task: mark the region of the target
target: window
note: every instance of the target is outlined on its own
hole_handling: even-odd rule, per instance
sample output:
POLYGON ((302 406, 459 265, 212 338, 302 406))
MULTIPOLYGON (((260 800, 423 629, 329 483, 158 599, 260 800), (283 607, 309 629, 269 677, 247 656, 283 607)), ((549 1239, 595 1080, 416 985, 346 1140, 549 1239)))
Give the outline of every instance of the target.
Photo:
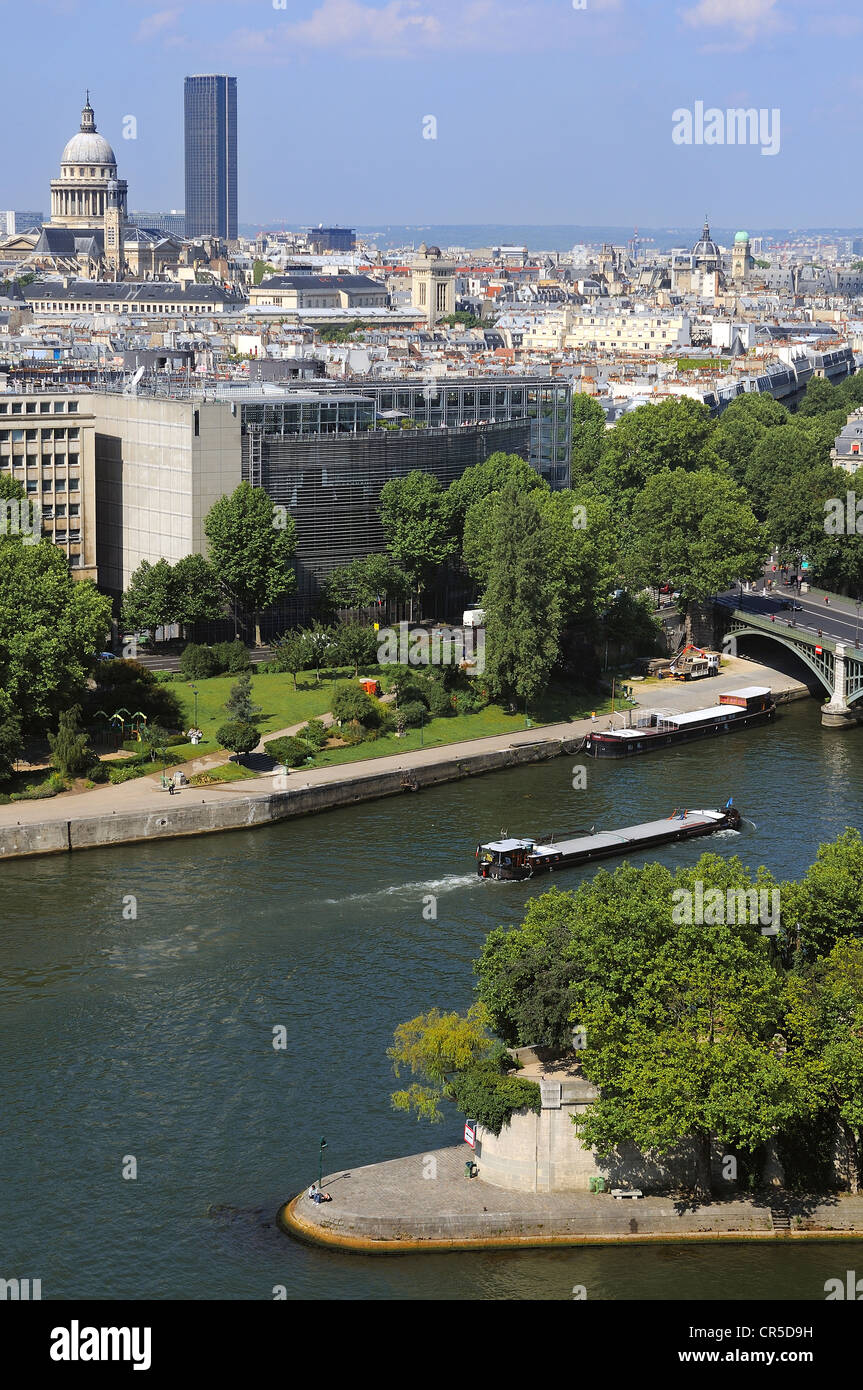
POLYGON ((57 492, 66 492, 66 482, 65 478, 58 477, 55 481, 55 488, 57 492))
POLYGON ((54 409, 55 413, 60 413, 65 412, 66 402, 62 400, 54 401, 54 409))
POLYGON ((12 402, 11 413, 14 414, 22 414, 22 406, 20 402, 12 402))
POLYGON ((34 493, 38 491, 38 480, 34 478, 28 478, 26 482, 26 489, 27 493, 34 493))
POLYGON ((35 400, 34 402, 27 402, 25 406, 25 414, 36 414, 36 404, 35 400))
POLYGON ((55 514, 57 518, 66 517, 66 504, 58 504, 55 510, 55 514))
POLYGON ((27 441, 35 441, 37 437, 37 431, 34 429, 27 429, 25 432, 25 437, 27 441))
POLYGON ((78 401, 68 401, 68 413, 78 413, 78 401))
POLYGON ((44 414, 49 412, 51 408, 51 402, 47 401, 41 401, 39 404, 40 413, 44 414))
POLYGON ((79 491, 79 480, 78 476, 69 476, 69 491, 79 491))
POLYGON ((43 475, 42 482, 42 488, 43 492, 49 492, 53 491, 53 479, 52 475, 43 475))
POLYGON ((24 442, 24 431, 21 429, 13 429, 12 432, 12 442, 24 442))
POLYGON ((80 517, 80 503, 71 503, 69 506, 69 517, 80 517))

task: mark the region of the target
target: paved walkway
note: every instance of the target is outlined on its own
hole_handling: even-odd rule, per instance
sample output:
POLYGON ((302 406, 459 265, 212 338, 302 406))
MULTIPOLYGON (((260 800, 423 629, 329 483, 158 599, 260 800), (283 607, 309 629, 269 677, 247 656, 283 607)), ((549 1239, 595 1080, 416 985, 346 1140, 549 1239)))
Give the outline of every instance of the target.
POLYGON ((863 1236, 863 1195, 827 1196, 810 1200, 782 1193, 698 1203, 687 1197, 655 1196, 626 1200, 581 1191, 541 1193, 506 1190, 483 1181, 481 1160, 478 1177, 467 1179, 464 1163, 475 1156, 466 1145, 462 1144, 326 1175, 321 1186, 333 1200, 315 1205, 304 1191, 279 1211, 279 1224, 289 1233, 313 1241, 358 1250, 432 1249, 459 1246, 504 1246, 705 1239, 782 1239, 834 1235, 863 1236), (775 1233, 770 1208, 774 1203, 788 1210, 791 1230, 782 1235, 775 1233))
MULTIPOLYGON (((516 745, 576 738, 612 726, 612 716, 602 716, 594 722, 584 719, 434 747, 328 767, 298 769, 290 773, 291 783, 303 787, 375 777, 389 771, 400 771, 449 761, 456 762, 467 755, 500 750, 516 745)), ((75 820, 95 816, 154 810, 169 798, 160 786, 160 774, 115 785, 98 786, 89 791, 63 793, 49 800, 21 801, 0 807, 0 826, 75 820)), ((731 659, 717 678, 700 682, 650 681, 633 686, 638 704, 645 709, 660 708, 677 712, 713 703, 723 691, 750 684, 769 685, 776 694, 789 691, 808 694, 805 687, 794 678, 747 660, 731 659)), ((272 773, 263 773, 257 778, 205 787, 188 787, 181 790, 178 804, 229 801, 242 797, 271 794, 272 773)), ((225 762, 225 753, 212 753, 182 766, 188 777, 225 762)), ((267 740, 298 731, 302 724, 266 735, 267 740)), ((613 720, 619 727, 620 715, 613 720)))

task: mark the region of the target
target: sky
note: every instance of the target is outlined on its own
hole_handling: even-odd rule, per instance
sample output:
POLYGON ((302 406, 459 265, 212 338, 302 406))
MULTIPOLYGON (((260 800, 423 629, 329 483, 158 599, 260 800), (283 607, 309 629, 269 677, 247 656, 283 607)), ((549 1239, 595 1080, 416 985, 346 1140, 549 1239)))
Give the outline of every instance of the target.
POLYGON ((239 222, 349 225, 499 223, 668 226, 700 224, 705 211, 716 225, 747 227, 863 226, 863 195, 858 175, 863 74, 863 6, 856 0, 470 0, 28 0, 0 0, 0 39, 4 128, 0 151, 0 208, 47 209, 63 145, 77 129, 87 86, 100 130, 113 144, 133 209, 183 208, 183 77, 193 73, 226 72, 238 78, 239 222), (746 126, 747 143, 725 113, 737 107, 761 113, 757 131, 746 126))

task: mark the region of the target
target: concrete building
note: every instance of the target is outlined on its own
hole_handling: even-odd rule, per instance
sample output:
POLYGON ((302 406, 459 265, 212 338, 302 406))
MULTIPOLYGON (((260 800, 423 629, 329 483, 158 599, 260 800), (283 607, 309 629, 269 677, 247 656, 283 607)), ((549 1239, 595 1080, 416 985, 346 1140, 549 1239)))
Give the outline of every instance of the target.
POLYGON ((41 510, 42 532, 63 551, 76 578, 97 580, 95 455, 95 420, 92 396, 57 387, 45 392, 22 393, 0 389, 0 469, 14 476, 24 488, 29 501, 41 510))
POLYGON ((377 506, 383 483, 417 469, 431 473, 446 485, 494 452, 516 453, 532 462, 553 487, 568 486, 571 416, 569 383, 507 378, 492 381, 471 379, 435 387, 419 382, 304 383, 301 387, 211 385, 205 391, 176 386, 183 398, 150 393, 143 382, 140 395, 101 394, 93 396, 96 419, 97 547, 100 584, 117 596, 143 560, 176 559, 206 548, 202 522, 213 502, 245 480, 266 490, 275 504, 285 505, 297 524, 298 595, 292 608, 281 613, 276 627, 284 628, 287 618, 306 617, 322 580, 332 569, 385 547, 377 506), (414 420, 418 428, 393 428, 400 419, 414 420))
POLYGON ((96 525, 99 584, 116 597, 127 587, 132 574, 144 559, 153 562, 162 557, 173 563, 190 553, 206 553, 203 519, 218 497, 233 492, 241 480, 241 416, 224 403, 172 400, 101 392, 93 397, 95 418, 95 474, 98 499, 96 525))
POLYGON ((57 281, 45 280, 23 287, 23 295, 34 314, 48 316, 78 316, 89 313, 104 313, 135 316, 172 316, 213 315, 244 307, 245 303, 218 286, 195 284, 184 286, 173 283, 117 283, 110 281, 66 279, 57 281))
POLYGON ((321 275, 301 273, 272 277, 249 289, 250 306, 264 305, 299 311, 310 309, 363 309, 388 307, 390 299, 386 286, 380 281, 366 275, 321 275))
POLYGON ((429 327, 433 328, 438 319, 449 316, 455 312, 456 264, 444 259, 440 248, 422 243, 411 267, 411 287, 412 305, 426 315, 429 327))
POLYGON ((830 457, 834 467, 840 467, 849 473, 855 473, 863 464, 863 408, 853 412, 835 440, 834 445, 830 452, 830 457))
MULTIPOLYGON (((589 348, 604 352, 641 353, 660 353, 691 345, 691 320, 683 311, 655 312, 640 310, 621 310, 605 312, 593 306, 582 309, 575 308, 564 310, 562 346, 567 350, 589 348)), ((526 346, 531 341, 526 335, 524 342, 526 346)))

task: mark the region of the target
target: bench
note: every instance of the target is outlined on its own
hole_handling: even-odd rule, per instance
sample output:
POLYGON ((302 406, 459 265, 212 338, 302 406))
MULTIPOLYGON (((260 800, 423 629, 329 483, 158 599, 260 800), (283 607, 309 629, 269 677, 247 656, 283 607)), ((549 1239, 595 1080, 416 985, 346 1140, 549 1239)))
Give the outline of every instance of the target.
POLYGON ((637 1189, 629 1190, 623 1190, 624 1189, 612 1189, 612 1196, 619 1200, 628 1198, 637 1199, 643 1197, 643 1192, 637 1189))

